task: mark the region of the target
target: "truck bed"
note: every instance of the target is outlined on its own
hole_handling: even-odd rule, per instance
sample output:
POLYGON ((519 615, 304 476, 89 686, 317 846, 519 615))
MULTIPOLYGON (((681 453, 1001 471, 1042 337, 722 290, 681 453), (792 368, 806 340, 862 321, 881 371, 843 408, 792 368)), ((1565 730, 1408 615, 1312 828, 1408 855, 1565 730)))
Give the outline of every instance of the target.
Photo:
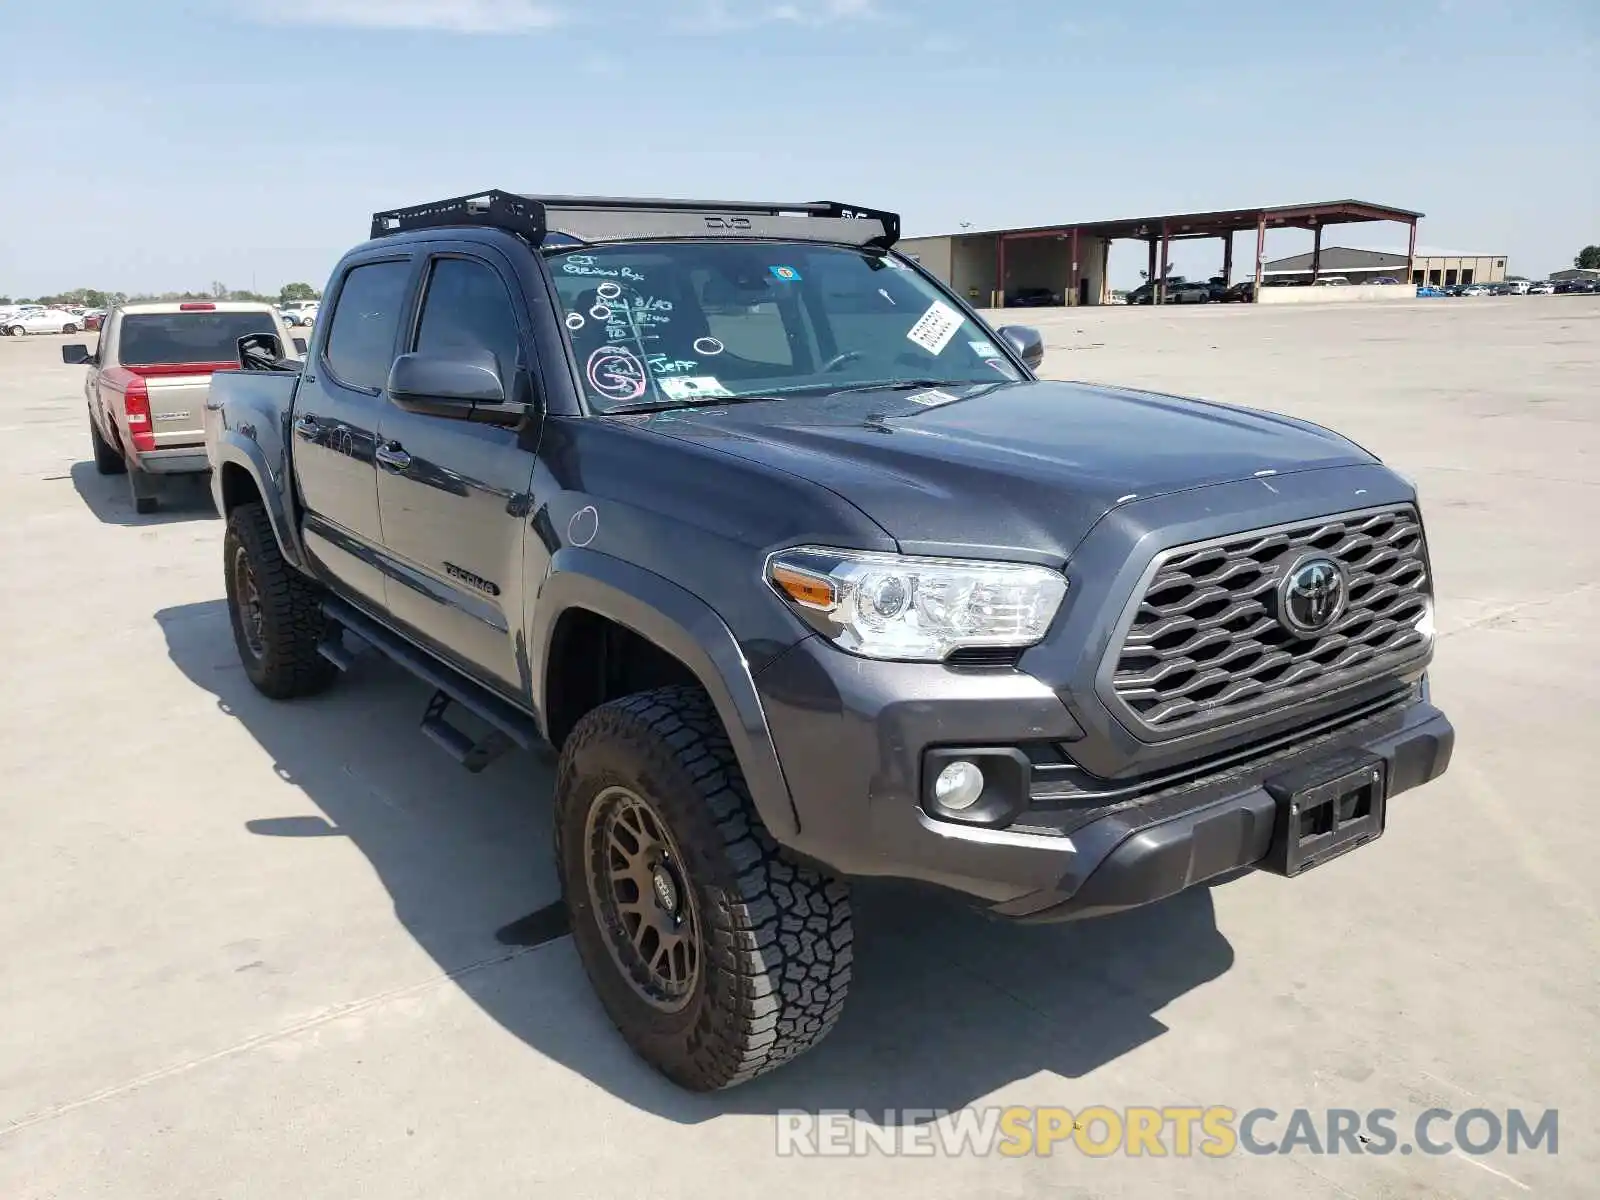
POLYGON ((259 429, 277 431, 278 437, 286 434, 285 424, 292 407, 301 372, 297 369, 287 370, 236 369, 215 372, 211 377, 210 390, 204 406, 204 437, 207 454, 215 468, 217 462, 216 447, 230 426, 254 423, 259 429))

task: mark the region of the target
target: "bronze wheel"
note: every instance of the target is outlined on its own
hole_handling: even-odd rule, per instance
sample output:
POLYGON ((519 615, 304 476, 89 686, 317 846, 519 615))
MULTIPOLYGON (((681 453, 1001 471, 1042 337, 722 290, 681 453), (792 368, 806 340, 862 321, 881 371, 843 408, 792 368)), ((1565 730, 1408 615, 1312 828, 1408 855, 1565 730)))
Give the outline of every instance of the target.
POLYGON ((641 999, 662 1012, 679 1012, 689 1003, 700 976, 702 951, 698 904, 671 831, 653 805, 623 786, 602 789, 591 806, 586 828, 587 880, 591 899, 613 961, 641 999))
POLYGON ((234 555, 232 567, 238 627, 243 641, 250 655, 259 661, 265 654, 266 650, 262 597, 248 554, 243 546, 239 546, 234 555))

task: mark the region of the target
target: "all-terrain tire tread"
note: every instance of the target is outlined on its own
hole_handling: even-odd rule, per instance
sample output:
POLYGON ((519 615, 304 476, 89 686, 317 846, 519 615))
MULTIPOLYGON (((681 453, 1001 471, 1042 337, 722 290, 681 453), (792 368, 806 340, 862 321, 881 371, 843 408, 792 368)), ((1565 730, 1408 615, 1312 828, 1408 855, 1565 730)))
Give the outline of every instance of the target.
POLYGON ((250 560, 264 610, 266 651, 257 670, 253 670, 244 644, 239 649, 254 686, 272 699, 290 699, 320 693, 332 683, 339 670, 317 650, 328 631, 329 622, 322 609, 322 588, 284 561, 268 515, 260 503, 245 503, 230 512, 224 557, 230 608, 238 622, 232 567, 234 546, 242 543, 250 560))
MULTIPOLYGON (((702 881, 702 924, 708 945, 706 1003, 678 1063, 655 1064, 684 1086, 706 1091, 738 1084, 777 1068, 822 1041, 840 1017, 852 973, 853 935, 848 884, 785 858, 757 814, 730 743, 709 697, 699 687, 673 686, 621 698, 593 710, 580 721, 563 748, 557 786, 558 804, 573 796, 575 766, 591 743, 644 737, 691 779, 707 819, 705 826, 674 830, 681 843, 707 837, 713 844, 696 847, 706 859, 720 864, 719 878, 702 881)), ((558 860, 562 861, 559 840, 565 822, 557 814, 558 860)))

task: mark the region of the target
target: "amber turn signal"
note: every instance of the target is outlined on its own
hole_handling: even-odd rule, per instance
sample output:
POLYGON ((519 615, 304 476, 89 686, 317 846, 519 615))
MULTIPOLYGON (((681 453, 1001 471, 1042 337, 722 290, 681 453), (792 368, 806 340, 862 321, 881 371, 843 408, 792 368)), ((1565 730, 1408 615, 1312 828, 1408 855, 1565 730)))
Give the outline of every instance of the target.
POLYGON ((838 598, 834 583, 829 579, 811 574, 780 563, 773 563, 771 567, 771 581, 796 604, 822 611, 829 611, 836 607, 838 598))

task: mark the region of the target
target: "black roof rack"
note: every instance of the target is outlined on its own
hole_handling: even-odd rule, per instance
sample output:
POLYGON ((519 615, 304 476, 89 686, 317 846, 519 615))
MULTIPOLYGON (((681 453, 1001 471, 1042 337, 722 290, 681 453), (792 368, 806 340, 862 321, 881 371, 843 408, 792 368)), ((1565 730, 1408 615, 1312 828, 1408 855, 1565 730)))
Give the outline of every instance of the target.
POLYGON ((834 202, 773 203, 605 197, 531 196, 491 190, 451 199, 373 214, 371 229, 372 238, 412 230, 467 226, 499 228, 521 236, 537 247, 549 233, 562 233, 588 243, 655 238, 753 237, 838 242, 889 249, 900 237, 900 219, 896 213, 834 202))

